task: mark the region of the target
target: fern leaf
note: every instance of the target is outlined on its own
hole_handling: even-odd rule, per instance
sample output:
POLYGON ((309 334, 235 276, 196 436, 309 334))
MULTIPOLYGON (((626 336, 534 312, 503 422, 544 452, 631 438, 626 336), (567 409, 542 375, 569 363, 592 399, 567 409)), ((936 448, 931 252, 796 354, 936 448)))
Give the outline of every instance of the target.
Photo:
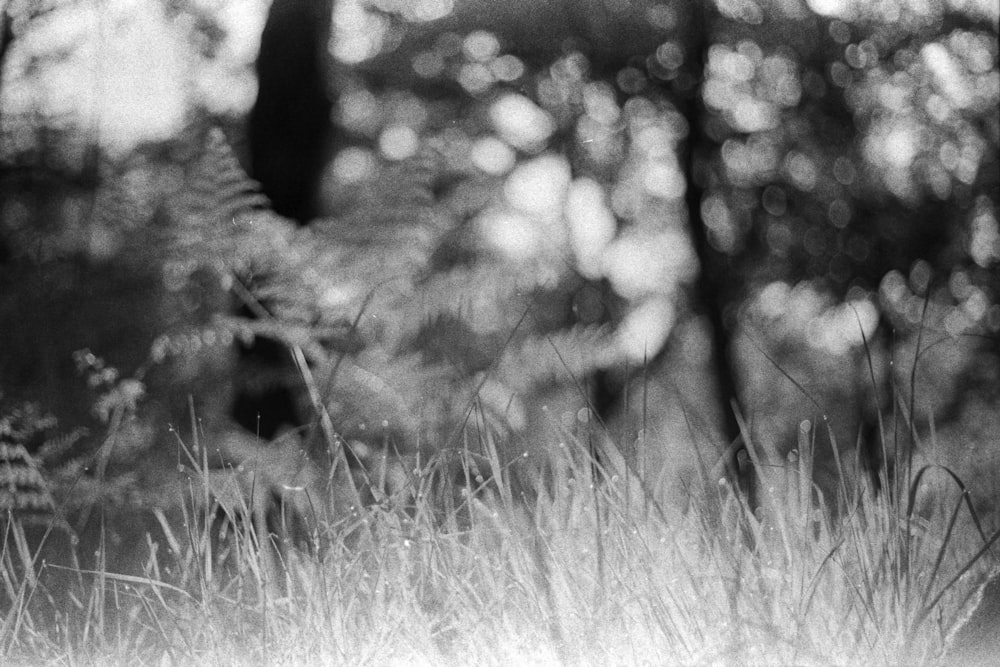
POLYGON ((590 373, 614 364, 620 357, 617 345, 609 327, 601 326, 577 326, 542 336, 532 336, 509 348, 498 365, 497 374, 507 385, 524 394, 542 383, 553 382, 579 383, 590 373))
POLYGON ((213 127, 208 133, 206 146, 202 156, 186 179, 189 195, 186 200, 190 222, 205 222, 232 221, 247 212, 267 207, 268 200, 260 191, 259 185, 248 177, 240 165, 222 131, 213 127))
POLYGON ((23 445, 0 441, 0 512, 11 515, 20 520, 32 523, 48 523, 56 514, 56 508, 53 498, 36 462, 23 445))

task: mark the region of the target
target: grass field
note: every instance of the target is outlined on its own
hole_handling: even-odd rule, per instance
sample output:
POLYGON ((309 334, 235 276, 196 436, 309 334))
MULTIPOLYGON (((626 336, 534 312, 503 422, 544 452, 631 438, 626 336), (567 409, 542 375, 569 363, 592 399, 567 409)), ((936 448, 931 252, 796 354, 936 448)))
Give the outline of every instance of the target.
MULTIPOLYGON (((5 664, 386 665, 631 664, 941 664, 948 638, 968 609, 990 561, 982 557, 989 536, 977 534, 967 504, 950 505, 919 515, 906 511, 908 493, 880 493, 845 482, 836 501, 824 502, 813 488, 809 431, 803 429, 794 455, 777 462, 752 447, 760 471, 760 509, 753 515, 726 483, 692 496, 686 509, 662 505, 621 460, 592 461, 581 443, 573 442, 553 454, 548 474, 521 498, 496 455, 487 456, 490 481, 440 490, 431 466, 414 466, 408 489, 334 522, 314 522, 298 531, 299 548, 288 546, 264 528, 240 530, 219 519, 219 503, 192 503, 179 524, 158 512, 160 530, 146 535, 148 558, 139 577, 102 570, 75 570, 41 562, 16 516, 6 520, 0 584, 7 602, 0 631, 0 660, 5 664)), ((252 511, 246 504, 223 508, 235 518, 252 511)), ((114 546, 98 544, 97 563, 114 546)), ((213 494, 207 474, 200 493, 213 494)), ((911 489, 923 483, 913 474, 911 489)))

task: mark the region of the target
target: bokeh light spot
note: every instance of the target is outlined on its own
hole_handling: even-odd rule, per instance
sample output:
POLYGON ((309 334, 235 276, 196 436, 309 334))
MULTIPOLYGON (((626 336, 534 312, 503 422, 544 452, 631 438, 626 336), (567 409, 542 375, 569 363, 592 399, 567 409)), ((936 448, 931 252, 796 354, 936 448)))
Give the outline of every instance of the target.
POLYGON ((565 215, 569 230, 570 244, 575 256, 577 267, 581 274, 594 280, 600 276, 602 254, 610 242, 614 239, 617 228, 617 222, 607 203, 603 188, 594 180, 587 178, 574 180, 568 191, 565 210, 565 215))
POLYGON ((384 129, 379 136, 379 148, 383 155, 392 160, 403 160, 415 154, 419 146, 419 139, 415 130, 409 126, 401 125, 393 125, 384 129))
POLYGON ((571 175, 569 164, 564 157, 548 154, 519 165, 508 177, 504 185, 504 193, 508 202, 516 209, 541 221, 552 221, 561 218, 563 206, 571 175))
POLYGON ((490 136, 479 139, 473 143, 470 153, 470 158, 476 167, 489 174, 498 175, 508 172, 515 165, 516 155, 509 145, 495 137, 490 136))
POLYGON ((498 134, 511 145, 518 149, 533 152, 541 149, 555 129, 555 122, 547 112, 526 97, 516 94, 508 94, 495 101, 489 111, 490 119, 498 134))
POLYGON ((496 57, 500 49, 499 39, 493 33, 481 30, 470 32, 463 41, 463 53, 471 60, 479 62, 486 62, 496 57))
POLYGON ((334 159, 329 171, 332 177, 336 182, 347 183, 356 183, 365 180, 373 175, 376 168, 376 159, 371 151, 363 148, 355 147, 349 147, 340 151, 334 159))
POLYGON ((515 81, 524 75, 525 67, 523 62, 515 56, 507 54, 499 57, 492 61, 490 68, 492 74, 497 80, 507 82, 515 81))
POLYGON ((493 208, 481 214, 477 220, 477 229, 485 246, 515 261, 526 261, 536 256, 543 241, 538 224, 527 216, 512 211, 493 208))
POLYGON ((643 302, 626 316, 618 331, 618 345, 622 352, 633 362, 640 363, 652 358, 665 343, 673 327, 675 319, 675 308, 671 300, 663 298, 653 298, 643 302))

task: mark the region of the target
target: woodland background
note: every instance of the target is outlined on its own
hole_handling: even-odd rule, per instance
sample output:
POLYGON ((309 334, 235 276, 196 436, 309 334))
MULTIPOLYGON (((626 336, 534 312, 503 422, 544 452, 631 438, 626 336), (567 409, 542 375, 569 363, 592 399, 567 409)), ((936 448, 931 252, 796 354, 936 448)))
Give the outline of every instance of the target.
MULTIPOLYGON (((472 433, 495 433, 510 460, 533 460, 598 419, 615 447, 665 495, 681 504, 699 458, 712 465, 740 434, 790 450, 801 420, 828 418, 839 445, 864 470, 891 469, 897 450, 955 470, 984 510, 1000 501, 1000 295, 998 6, 992 0, 824 0, 403 2, 210 0, 0 1, 0 412, 8 441, 24 445, 81 532, 96 523, 95 502, 130 516, 136 508, 167 504, 178 438, 248 442, 293 459, 301 449, 319 461, 327 427, 347 444, 355 470, 391 457, 469 450, 472 433), (295 427, 296 445, 267 444, 295 427)), ((829 435, 818 430, 819 455, 830 457, 829 435)))

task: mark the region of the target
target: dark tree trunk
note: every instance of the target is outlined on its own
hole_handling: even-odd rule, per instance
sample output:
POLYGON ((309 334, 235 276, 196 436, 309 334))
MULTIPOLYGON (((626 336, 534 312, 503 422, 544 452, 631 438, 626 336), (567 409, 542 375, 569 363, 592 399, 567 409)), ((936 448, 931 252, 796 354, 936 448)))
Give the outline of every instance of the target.
MULTIPOLYGON (((333 101, 327 78, 329 29, 332 13, 332 0, 274 0, 262 33, 260 51, 257 61, 258 95, 249 120, 248 134, 252 177, 260 183, 275 212, 304 224, 315 217, 321 176, 331 149, 333 126, 331 119, 333 101)), ((291 388, 295 383, 296 372, 288 350, 279 342, 262 338, 241 349, 242 365, 250 381, 237 383, 232 413, 235 421, 262 438, 271 440, 282 427, 301 425, 303 421, 291 388)), ((240 315, 254 317, 251 309, 243 307, 240 315)))
POLYGON ((715 378, 723 422, 723 434, 727 441, 733 442, 741 435, 733 406, 740 404, 735 370, 730 356, 731 338, 725 315, 727 303, 726 287, 730 279, 730 262, 727 256, 712 246, 702 214, 701 208, 709 178, 711 142, 704 129, 704 109, 700 93, 704 80, 711 28, 709 11, 703 2, 691 2, 691 10, 686 72, 679 77, 674 88, 676 105, 687 122, 689 135, 678 159, 687 176, 686 204, 693 246, 700 264, 700 272, 695 287, 695 295, 703 314, 710 322, 713 372, 715 378))
MULTIPOLYGON (((685 57, 687 62, 683 72, 674 82, 674 101, 687 123, 689 134, 679 156, 679 161, 687 177, 685 200, 693 248, 699 261, 700 271, 694 287, 697 306, 708 321, 712 366, 724 442, 735 445, 741 437, 736 411, 741 413, 737 377, 731 354, 732 339, 726 314, 733 277, 730 258, 712 246, 701 208, 710 178, 712 141, 705 131, 706 111, 701 98, 701 89, 704 84, 709 48, 711 44, 711 14, 707 4, 693 0, 689 5, 688 41, 685 57)), ((751 506, 755 506, 754 477, 744 443, 727 449, 726 468, 730 480, 751 506)))
MULTIPOLYGON (((0 18, 0 72, 2 72, 3 66, 7 52, 13 40, 13 27, 12 29, 13 20, 7 8, 5 8, 0 18)), ((0 79, 1 84, 3 79, 0 79)))
POLYGON ((258 96, 251 113, 248 132, 251 156, 251 176, 261 183, 264 193, 269 197, 276 212, 304 223, 315 215, 317 190, 328 153, 332 132, 331 116, 332 104, 327 75, 329 29, 332 12, 332 0, 274 0, 262 34, 260 52, 257 62, 258 96))
MULTIPOLYGON (((2 88, 4 65, 6 60, 6 56, 13 39, 12 18, 9 12, 9 8, 5 7, 0 17, 0 99, 2 99, 2 88)), ((0 264, 6 261, 9 251, 4 238, 0 235, 0 264)), ((3 188, 2 177, 2 169, 0 169, 0 188, 3 188)), ((2 126, 2 116, 0 116, 0 126, 2 126)))

